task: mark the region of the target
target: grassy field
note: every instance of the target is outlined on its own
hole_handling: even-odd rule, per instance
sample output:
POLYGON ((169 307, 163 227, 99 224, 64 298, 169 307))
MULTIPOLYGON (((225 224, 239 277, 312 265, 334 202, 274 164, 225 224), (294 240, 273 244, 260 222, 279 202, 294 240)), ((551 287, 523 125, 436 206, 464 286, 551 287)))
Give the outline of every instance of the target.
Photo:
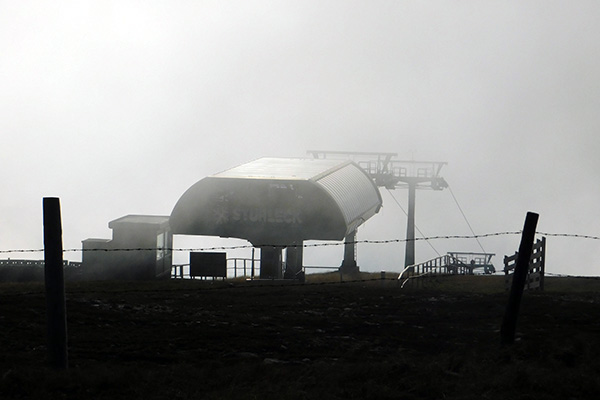
POLYGON ((507 299, 502 276, 458 276, 429 278, 421 284, 401 289, 393 275, 382 281, 378 273, 340 279, 339 274, 309 275, 305 285, 248 284, 244 281, 80 282, 67 284, 67 301, 70 369, 56 372, 46 367, 44 287, 40 283, 0 284, 0 399, 271 399, 395 399, 596 399, 600 389, 600 280, 575 278, 548 278, 544 293, 525 293, 518 322, 518 340, 513 346, 500 346, 499 330, 507 299))

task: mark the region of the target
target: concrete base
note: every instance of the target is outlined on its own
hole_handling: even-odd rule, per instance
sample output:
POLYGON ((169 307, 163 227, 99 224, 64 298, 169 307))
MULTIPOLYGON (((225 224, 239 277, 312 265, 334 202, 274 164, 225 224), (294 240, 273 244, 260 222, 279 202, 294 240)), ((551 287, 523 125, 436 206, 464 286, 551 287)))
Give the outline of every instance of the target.
POLYGON ((357 274, 361 271, 360 270, 358 266, 354 260, 352 260, 349 262, 344 261, 340 267, 339 271, 345 274, 357 274))

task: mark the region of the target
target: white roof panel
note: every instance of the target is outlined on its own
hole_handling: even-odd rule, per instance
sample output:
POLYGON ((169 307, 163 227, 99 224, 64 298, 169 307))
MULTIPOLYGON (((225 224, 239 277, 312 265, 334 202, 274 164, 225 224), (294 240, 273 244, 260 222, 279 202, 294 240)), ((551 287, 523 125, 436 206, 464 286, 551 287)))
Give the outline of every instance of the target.
POLYGON ((318 176, 334 168, 347 164, 348 162, 337 160, 298 158, 261 158, 256 160, 227 170, 214 175, 211 177, 226 178, 241 178, 272 179, 299 180, 309 180, 318 176))

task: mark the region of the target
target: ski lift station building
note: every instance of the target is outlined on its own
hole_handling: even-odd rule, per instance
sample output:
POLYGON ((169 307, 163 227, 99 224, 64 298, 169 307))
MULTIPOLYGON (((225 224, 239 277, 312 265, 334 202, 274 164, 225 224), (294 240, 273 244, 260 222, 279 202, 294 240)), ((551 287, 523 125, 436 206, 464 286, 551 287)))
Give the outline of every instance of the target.
MULTIPOLYGON (((283 278, 282 261, 282 249, 286 248, 286 261, 285 278, 292 278, 302 271, 303 242, 307 240, 330 240, 354 242, 356 229, 379 211, 382 204, 380 192, 369 175, 357 164, 348 160, 276 158, 262 158, 202 179, 190 187, 177 202, 169 218, 170 229, 173 234, 214 236, 246 239, 261 250, 261 278, 283 278)), ((346 245, 342 267, 356 268, 353 243, 351 248, 346 245)))

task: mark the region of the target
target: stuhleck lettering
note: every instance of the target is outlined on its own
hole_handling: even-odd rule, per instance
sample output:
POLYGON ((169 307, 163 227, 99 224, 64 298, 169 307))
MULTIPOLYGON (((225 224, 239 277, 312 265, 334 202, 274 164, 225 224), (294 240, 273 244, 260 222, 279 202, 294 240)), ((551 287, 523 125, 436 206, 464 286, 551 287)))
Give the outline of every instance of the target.
POLYGON ((264 207, 244 208, 240 207, 236 207, 230 210, 224 207, 218 207, 214 209, 215 224, 220 225, 233 222, 268 223, 271 224, 302 224, 303 220, 299 210, 288 208, 278 208, 268 209, 264 207))

